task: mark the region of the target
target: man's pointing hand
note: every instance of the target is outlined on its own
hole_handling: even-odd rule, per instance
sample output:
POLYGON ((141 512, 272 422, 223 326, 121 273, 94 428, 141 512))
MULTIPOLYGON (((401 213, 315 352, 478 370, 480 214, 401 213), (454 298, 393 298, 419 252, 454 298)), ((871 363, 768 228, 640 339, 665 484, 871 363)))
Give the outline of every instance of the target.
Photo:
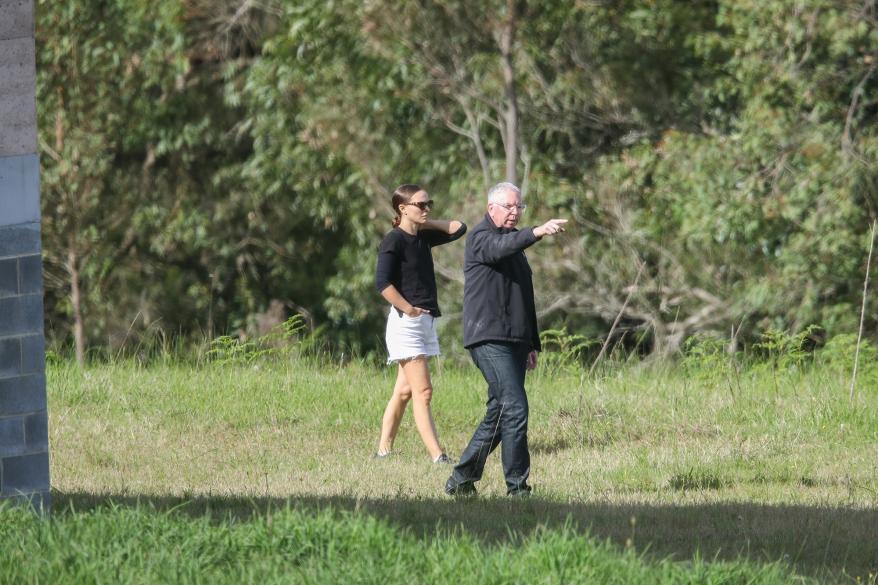
POLYGON ((569 221, 566 219, 551 219, 542 225, 534 228, 534 236, 541 237, 548 235, 554 235, 565 231, 564 225, 569 221))

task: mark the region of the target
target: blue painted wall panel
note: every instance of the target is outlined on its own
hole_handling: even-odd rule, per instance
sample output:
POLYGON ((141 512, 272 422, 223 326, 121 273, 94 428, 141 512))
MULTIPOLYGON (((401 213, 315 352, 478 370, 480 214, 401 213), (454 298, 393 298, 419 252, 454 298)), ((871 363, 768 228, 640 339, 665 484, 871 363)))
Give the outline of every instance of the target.
POLYGON ((7 226, 31 222, 40 221, 39 174, 39 159, 37 154, 0 157, 0 226, 7 226))

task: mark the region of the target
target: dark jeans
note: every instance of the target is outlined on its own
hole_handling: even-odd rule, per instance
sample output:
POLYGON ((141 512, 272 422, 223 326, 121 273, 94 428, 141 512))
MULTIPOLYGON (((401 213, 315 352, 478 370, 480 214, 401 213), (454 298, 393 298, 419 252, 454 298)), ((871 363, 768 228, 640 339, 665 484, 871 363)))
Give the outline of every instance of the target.
POLYGON ((530 468, 530 460, 527 437, 528 415, 528 403, 524 385, 527 358, 530 348, 522 344, 495 342, 487 342, 471 348, 470 353, 475 364, 479 368, 488 384, 488 396, 486 414, 460 458, 449 481, 454 485, 481 480, 488 455, 500 444, 502 461, 508 492, 513 493, 526 489, 530 468))

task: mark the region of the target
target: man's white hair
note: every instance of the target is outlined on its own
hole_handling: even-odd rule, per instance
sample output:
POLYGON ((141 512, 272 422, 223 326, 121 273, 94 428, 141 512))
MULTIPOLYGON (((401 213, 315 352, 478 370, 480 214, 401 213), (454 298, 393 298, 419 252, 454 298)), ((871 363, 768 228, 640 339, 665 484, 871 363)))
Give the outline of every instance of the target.
POLYGON ((488 190, 487 197, 489 203, 506 204, 505 200, 500 199, 502 194, 507 191, 515 193, 521 198, 521 190, 515 185, 509 182, 502 182, 495 185, 488 190))

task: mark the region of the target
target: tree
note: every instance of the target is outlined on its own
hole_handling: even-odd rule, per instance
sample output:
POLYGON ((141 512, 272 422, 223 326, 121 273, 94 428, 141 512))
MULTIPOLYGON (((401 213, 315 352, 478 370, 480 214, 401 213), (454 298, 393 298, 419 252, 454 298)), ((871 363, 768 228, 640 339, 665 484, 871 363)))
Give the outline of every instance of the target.
POLYGON ((98 300, 102 293, 100 285, 116 269, 135 236, 126 229, 126 219, 144 203, 133 194, 116 191, 109 182, 122 154, 138 148, 137 139, 142 136, 142 128, 155 119, 156 108, 174 89, 174 81, 184 65, 178 58, 181 45, 176 2, 152 3, 116 0, 103 2, 40 3, 37 22, 40 147, 43 154, 42 187, 47 288, 57 292, 65 281, 69 300, 61 304, 63 313, 70 313, 77 359, 82 365, 86 346, 88 309, 87 299, 98 300))
POLYGON ((800 330, 817 323, 833 334, 854 329, 858 286, 867 248, 862 242, 874 215, 875 102, 865 97, 873 80, 874 5, 862 2, 801 4, 796 2, 780 1, 750 5, 734 2, 719 4, 716 31, 699 34, 691 41, 705 60, 704 70, 716 73, 702 88, 705 104, 699 129, 665 131, 659 141, 645 141, 597 164, 598 173, 587 182, 589 197, 574 208, 581 222, 594 229, 564 251, 582 276, 567 301, 574 311, 612 313, 622 310, 620 290, 630 285, 639 264, 646 267, 636 295, 622 313, 632 327, 650 332, 656 349, 672 351, 693 332, 706 331, 745 339, 769 328, 800 330), (600 250, 592 259, 581 254, 582 250, 600 250))

